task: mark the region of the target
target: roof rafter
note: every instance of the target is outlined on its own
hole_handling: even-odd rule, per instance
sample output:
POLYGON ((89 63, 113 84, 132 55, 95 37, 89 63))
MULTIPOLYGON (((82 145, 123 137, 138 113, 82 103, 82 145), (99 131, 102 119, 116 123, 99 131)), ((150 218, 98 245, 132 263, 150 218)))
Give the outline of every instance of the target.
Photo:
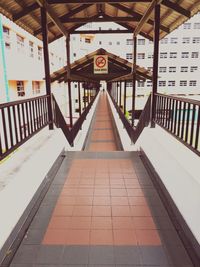
MULTIPOLYGON (((66 14, 60 17, 59 18, 62 23, 68 22, 66 21, 72 16, 79 13, 80 12, 85 9, 92 5, 93 4, 84 4, 80 6, 73 9, 66 14)), ((37 35, 41 33, 42 31, 42 29, 40 28, 33 33, 36 35, 37 35)), ((53 24, 55 23, 51 22, 49 23, 48 24, 48 29, 49 29, 55 25, 53 24)))
MULTIPOLYGON (((101 0, 99 1, 98 2, 98 4, 103 3, 114 3, 129 2, 133 3, 136 2, 134 3, 143 2, 151 2, 151 0, 121 0, 123 1, 119 0, 101 0)), ((51 4, 62 4, 66 3, 69 4, 80 3, 80 1, 81 0, 48 0, 48 3, 51 4)), ((88 4, 90 3, 97 4, 97 2, 97 1, 93 0, 82 0, 81 3, 85 3, 84 4, 88 3, 88 4)))
POLYGON ((68 23, 78 23, 78 24, 94 22, 128 22, 139 21, 139 19, 134 17, 106 17, 108 18, 104 17, 100 18, 101 17, 93 18, 87 17, 89 18, 67 18, 69 19, 65 22, 68 23))
POLYGON ((23 9, 23 10, 13 15, 13 21, 15 22, 20 19, 27 15, 31 12, 39 8, 39 7, 38 3, 34 3, 24 8, 23 9))
POLYGON ((46 10, 48 15, 59 30, 63 35, 67 37, 68 35, 68 33, 66 29, 62 23, 61 22, 57 15, 55 13, 51 6, 48 4, 46 0, 36 0, 40 7, 44 7, 46 10))
MULTIPOLYGON (((113 6, 123 11, 132 16, 136 17, 140 20, 142 17, 143 16, 139 13, 134 11, 129 8, 126 7, 126 6, 119 4, 110 4, 113 6)), ((168 33, 170 32, 170 29, 169 28, 164 26, 165 25, 160 25, 160 29, 168 33)), ((146 21, 148 22, 147 23, 153 26, 154 25, 154 21, 150 19, 146 21)))
POLYGON ((139 34, 143 27, 146 22, 148 21, 151 14, 156 5, 157 5, 161 4, 162 0, 153 0, 150 4, 148 8, 144 14, 140 21, 136 27, 134 32, 134 36, 137 36, 139 34))
POLYGON ((178 4, 170 1, 168 0, 164 0, 162 1, 162 5, 163 5, 174 10, 178 13, 179 13, 184 16, 188 18, 192 17, 191 16, 191 12, 190 11, 185 9, 178 4))

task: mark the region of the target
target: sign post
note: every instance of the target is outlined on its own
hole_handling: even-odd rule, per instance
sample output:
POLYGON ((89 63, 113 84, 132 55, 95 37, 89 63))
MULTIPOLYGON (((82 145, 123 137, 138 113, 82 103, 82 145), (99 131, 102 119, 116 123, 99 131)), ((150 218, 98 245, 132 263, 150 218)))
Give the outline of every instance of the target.
POLYGON ((107 74, 108 72, 108 55, 98 55, 94 56, 94 74, 107 74))

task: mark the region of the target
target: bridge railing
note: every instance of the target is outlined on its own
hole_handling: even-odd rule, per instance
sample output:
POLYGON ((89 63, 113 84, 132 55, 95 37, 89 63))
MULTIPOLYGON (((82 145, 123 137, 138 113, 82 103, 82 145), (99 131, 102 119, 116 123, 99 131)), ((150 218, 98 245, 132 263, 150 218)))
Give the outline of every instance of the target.
POLYGON ((200 141, 199 143, 200 135, 200 101, 182 98, 166 95, 160 94, 156 94, 156 117, 155 122, 175 137, 190 149, 197 154, 200 155, 200 141))
POLYGON ((33 98, 19 101, 0 104, 0 161, 25 142, 42 129, 49 124, 48 111, 47 104, 48 96, 42 96, 33 98))

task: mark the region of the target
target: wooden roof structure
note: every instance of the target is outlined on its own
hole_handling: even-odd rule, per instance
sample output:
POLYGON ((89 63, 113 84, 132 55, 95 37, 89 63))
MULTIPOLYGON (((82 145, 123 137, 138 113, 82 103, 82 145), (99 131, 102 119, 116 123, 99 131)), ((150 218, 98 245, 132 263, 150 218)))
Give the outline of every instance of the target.
MULTIPOLYGON (((40 39, 42 39, 41 18, 40 7, 44 7, 46 9, 48 16, 49 43, 59 38, 64 35, 68 36, 69 33, 73 33, 81 26, 90 22, 115 22, 124 27, 123 32, 128 32, 133 33, 136 35, 139 33, 143 36, 151 40, 153 39, 154 18, 153 10, 156 4, 161 4, 161 13, 160 40, 190 18, 200 10, 200 0, 126 0, 122 1, 116 0, 101 0, 97 1, 91 0, 0 0, 0 12, 29 32, 40 39)), ((113 32, 121 32, 117 30, 113 32)), ((100 31, 103 33, 107 31, 100 31)))
MULTIPOLYGON (((102 80, 108 81, 119 80, 132 80, 132 63, 118 56, 108 52, 101 48, 81 58, 70 65, 70 79, 73 81, 87 81, 96 82, 102 80), (108 55, 108 74, 94 74, 93 68, 94 60, 95 55, 108 55)), ((67 74, 68 68, 66 66, 51 74, 51 82, 57 81, 60 82, 67 80, 67 74)), ((146 69, 141 67, 137 65, 136 68, 136 79, 141 80, 152 79, 152 73, 146 69)))

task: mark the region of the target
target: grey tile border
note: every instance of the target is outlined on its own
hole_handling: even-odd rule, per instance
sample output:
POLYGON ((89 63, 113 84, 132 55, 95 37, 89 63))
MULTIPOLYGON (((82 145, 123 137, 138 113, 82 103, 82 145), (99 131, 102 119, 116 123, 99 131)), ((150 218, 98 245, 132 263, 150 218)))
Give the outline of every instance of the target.
POLYGON ((68 246, 64 248, 64 252, 63 254, 61 263, 64 264, 81 264, 82 266, 89 263, 89 259, 90 247, 88 246, 68 246))
POLYGON ((139 265, 141 262, 141 257, 139 248, 136 245, 135 247, 131 246, 116 246, 115 248, 114 246, 114 250, 115 262, 117 264, 124 264, 122 265, 132 264, 139 265))
POLYGON ((89 263, 90 265, 93 264, 114 264, 114 250, 113 246, 91 246, 90 249, 89 259, 89 263))

